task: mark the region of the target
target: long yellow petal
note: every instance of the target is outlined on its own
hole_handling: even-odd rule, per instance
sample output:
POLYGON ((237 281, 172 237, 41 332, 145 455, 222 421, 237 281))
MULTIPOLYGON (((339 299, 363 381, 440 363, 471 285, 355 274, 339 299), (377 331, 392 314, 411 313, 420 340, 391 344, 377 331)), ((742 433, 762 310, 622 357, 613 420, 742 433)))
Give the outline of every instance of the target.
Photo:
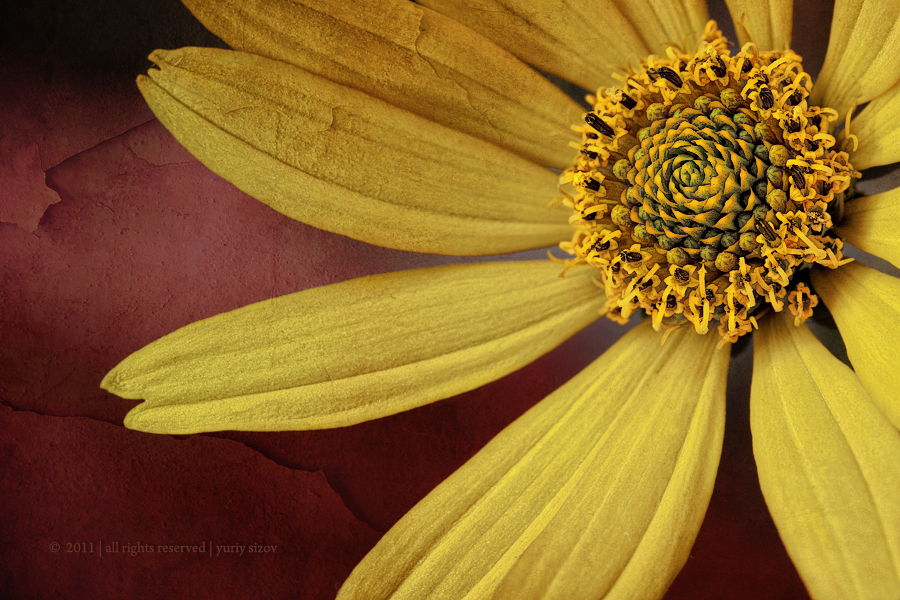
POLYGON ((751 422, 754 450, 762 491, 785 546, 812 596, 818 600, 894 600, 900 596, 900 435, 873 403, 854 373, 826 350, 805 326, 794 327, 790 316, 783 313, 765 321, 755 339, 754 371, 751 393, 751 422))
POLYGON ((812 93, 811 104, 834 108, 843 116, 852 107, 872 100, 893 86, 900 78, 900 60, 896 60, 900 52, 900 3, 894 1, 874 0, 836 0, 826 58, 812 93))
POLYGON ((607 598, 660 598, 687 558, 709 501, 721 449, 728 350, 716 350, 717 339, 681 329, 660 347, 660 336, 646 323, 633 330, 586 369, 507 428, 396 524, 351 574, 338 596, 339 600, 530 598, 573 600, 607 598))
POLYGON ((845 204, 843 221, 835 230, 842 239, 870 253, 886 260, 900 268, 900 238, 897 234, 897 225, 900 221, 900 188, 874 195, 855 199, 845 204))
POLYGON ((422 3, 482 33, 526 62, 591 90, 614 84, 611 74, 618 71, 630 61, 644 58, 652 52, 660 52, 667 42, 680 43, 692 35, 695 41, 703 31, 707 16, 706 5, 702 0, 656 0, 638 5, 626 0, 543 0, 539 3, 528 0, 423 0, 422 3))
POLYGON ((762 51, 775 50, 782 50, 790 48, 792 28, 793 6, 793 0, 770 0, 763 2, 756 0, 725 0, 730 12, 736 29, 739 45, 743 45, 749 42, 754 42, 762 51))
POLYGON ((161 67, 137 82, 153 112, 184 146, 215 172, 282 213, 316 227, 386 247, 433 253, 470 255, 502 253, 550 245, 571 234, 565 207, 547 208, 557 193, 557 175, 501 148, 443 126, 288 64, 244 53, 214 49, 186 48, 175 51, 157 51, 150 57, 161 67))
POLYGON ((567 145, 571 135, 570 125, 580 122, 584 110, 539 74, 482 36, 452 20, 406 0, 384 0, 355 3, 351 11, 344 1, 332 0, 185 0, 185 4, 204 25, 234 49, 288 62, 327 79, 364 92, 403 109, 496 144, 535 161, 562 169, 572 165, 574 152, 567 145))
POLYGON ((820 295, 833 315, 845 344, 848 356, 858 377, 874 401, 896 427, 900 428, 900 338, 900 280, 855 262, 834 270, 815 269, 811 275, 816 293, 820 295))
POLYGON ((528 364, 598 318, 604 298, 590 278, 592 269, 577 269, 560 279, 560 265, 545 261, 450 266, 366 277, 261 302, 186 326, 132 354, 107 375, 101 386, 122 397, 146 400, 125 418, 130 428, 160 433, 193 433, 202 431, 315 429, 344 426, 392 414, 473 389, 528 364))
POLYGON ((867 169, 871 167, 884 165, 900 161, 900 121, 897 117, 900 112, 900 81, 889 90, 871 102, 852 120, 850 132, 858 137, 858 149, 851 153, 852 164, 857 169, 867 169))

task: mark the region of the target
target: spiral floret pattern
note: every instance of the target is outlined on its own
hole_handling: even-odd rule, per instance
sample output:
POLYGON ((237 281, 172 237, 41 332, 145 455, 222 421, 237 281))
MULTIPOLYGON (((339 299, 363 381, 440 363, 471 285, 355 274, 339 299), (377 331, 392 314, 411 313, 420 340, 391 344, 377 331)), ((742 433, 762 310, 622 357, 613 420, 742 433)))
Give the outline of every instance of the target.
POLYGON ((667 252, 668 262, 680 266, 701 261, 715 265, 720 272, 732 269, 737 257, 748 253, 740 248, 740 236, 747 233, 755 240, 755 225, 760 220, 764 220, 771 209, 766 199, 770 191, 766 172, 770 165, 759 156, 767 157, 767 148, 756 139, 751 120, 742 113, 731 117, 721 103, 704 96, 697 99, 692 107, 681 107, 671 111, 673 116, 657 120, 639 132, 640 145, 627 175, 629 186, 622 209, 613 210, 613 220, 619 222, 638 222, 633 229, 634 237, 644 243, 656 243, 667 252))
POLYGON ((606 315, 623 323, 639 307, 651 316, 657 330, 690 324, 703 335, 715 319, 724 342, 733 342, 756 327, 758 311, 790 308, 798 325, 810 315, 818 300, 796 275, 815 263, 835 269, 846 262, 840 240, 830 235, 833 214, 839 214, 857 176, 845 153, 833 151, 833 110, 807 105, 812 80, 801 69, 800 58, 791 51, 761 53, 750 43, 734 56, 713 21, 692 56, 670 46, 666 59, 652 56, 624 76, 622 88, 603 90, 587 98, 594 108, 575 129, 583 135, 576 163, 560 177, 565 203, 573 208, 574 237, 559 246, 575 258, 567 260, 566 270, 585 263, 596 268, 607 300, 606 315))

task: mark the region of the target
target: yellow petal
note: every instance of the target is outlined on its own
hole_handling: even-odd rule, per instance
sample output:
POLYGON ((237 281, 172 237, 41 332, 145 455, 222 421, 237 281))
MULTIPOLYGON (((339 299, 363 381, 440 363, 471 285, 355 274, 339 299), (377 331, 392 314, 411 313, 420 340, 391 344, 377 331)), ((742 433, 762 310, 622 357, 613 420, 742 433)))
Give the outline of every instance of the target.
POLYGON ((563 168, 571 166, 574 154, 568 146, 571 125, 581 121, 584 110, 539 74, 482 36, 452 20, 405 0, 385 0, 357 3, 348 11, 345 3, 328 0, 185 0, 185 4, 205 26, 235 49, 288 62, 329 80, 364 92, 403 109, 496 144, 542 164, 563 168))
POLYGON ((501 377, 533 361, 596 319, 604 299, 591 279, 591 269, 577 269, 560 279, 560 266, 547 260, 450 266, 366 277, 261 302, 186 326, 132 354, 107 375, 101 386, 122 397, 146 400, 125 418, 128 427, 159 433, 192 433, 201 431, 314 429, 344 426, 392 414, 473 389, 501 377))
POLYGON ((666 42, 680 43, 690 35, 695 41, 703 31, 707 15, 705 3, 701 0, 652 1, 638 5, 629 1, 597 0, 543 0, 539 2, 528 0, 423 0, 422 3, 480 32, 528 63, 591 90, 614 84, 611 75, 636 59, 642 59, 652 52, 661 52, 666 42))
POLYGON ((895 1, 873 0, 836 0, 833 17, 828 49, 824 63, 813 90, 811 104, 835 108, 842 116, 852 107, 872 100, 893 86, 900 78, 900 62, 897 58, 900 53, 900 3, 895 1))
POLYGON ((339 600, 366 600, 430 598, 542 598, 547 599, 660 598, 686 560, 708 505, 721 449, 728 350, 717 350, 715 336, 699 336, 683 327, 660 347, 661 337, 646 322, 630 332, 599 359, 511 425, 397 523, 351 574, 338 596, 339 600))
POLYGON ((786 312, 766 320, 755 338, 754 370, 751 394, 751 422, 754 450, 762 491, 785 546, 812 596, 818 600, 900 599, 900 435, 876 407, 852 371, 831 355, 805 326, 795 327, 786 312))
POLYGON ((857 169, 865 169, 900 161, 900 121, 897 117, 900 112, 900 81, 889 90, 871 102, 852 120, 850 130, 852 134, 857 136, 859 144, 857 151, 851 153, 852 164, 857 169))
MULTIPOLYGON (((606 11, 618 10, 641 36, 653 53, 662 54, 665 47, 671 43, 682 44, 690 51, 703 34, 706 24, 709 19, 706 2, 699 0, 646 0, 642 3, 631 0, 613 0, 607 5, 599 5, 591 0, 582 0, 581 5, 586 11, 602 10, 601 18, 605 18, 606 11)), ((606 38, 603 43, 618 35, 617 29, 608 26, 605 30, 606 38)))
POLYGON ((557 195, 557 175, 494 145, 453 130, 287 64, 244 53, 214 49, 186 48, 175 51, 157 51, 150 57, 161 67, 137 82, 154 113, 184 146, 215 172, 278 211, 316 227, 386 247, 425 252, 469 255, 508 252, 550 245, 571 235, 565 207, 548 208, 549 201, 557 195))
POLYGON ((734 23, 740 46, 753 41, 762 51, 775 50, 782 50, 790 48, 792 27, 793 5, 793 0, 770 0, 763 2, 756 0, 726 0, 730 12, 734 23))
POLYGON ((845 344, 848 356, 858 377, 879 407, 896 427, 900 428, 900 353, 897 349, 900 338, 900 280, 855 262, 834 270, 816 269, 811 273, 816 293, 820 295, 833 315, 845 344))
POLYGON ((855 199, 845 204, 843 221, 835 230, 842 239, 870 253, 886 260, 900 268, 900 238, 897 234, 897 225, 900 221, 900 188, 874 195, 855 199))

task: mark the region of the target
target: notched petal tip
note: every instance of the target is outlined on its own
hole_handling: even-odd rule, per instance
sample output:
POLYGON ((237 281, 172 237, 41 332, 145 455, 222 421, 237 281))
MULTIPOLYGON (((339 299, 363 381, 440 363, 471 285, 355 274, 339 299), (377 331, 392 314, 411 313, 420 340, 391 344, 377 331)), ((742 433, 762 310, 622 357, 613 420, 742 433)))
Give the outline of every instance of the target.
POLYGON ((146 433, 170 435, 187 435, 206 431, 201 427, 197 427, 193 429, 182 427, 173 427, 168 419, 161 418, 157 411, 146 402, 136 405, 129 411, 124 418, 123 425, 128 429, 146 433))
POLYGON ((127 357, 124 361, 115 367, 104 377, 100 383, 100 388, 105 390, 122 398, 131 400, 142 399, 140 390, 129 386, 129 377, 125 374, 121 368, 122 364, 128 360, 127 357))

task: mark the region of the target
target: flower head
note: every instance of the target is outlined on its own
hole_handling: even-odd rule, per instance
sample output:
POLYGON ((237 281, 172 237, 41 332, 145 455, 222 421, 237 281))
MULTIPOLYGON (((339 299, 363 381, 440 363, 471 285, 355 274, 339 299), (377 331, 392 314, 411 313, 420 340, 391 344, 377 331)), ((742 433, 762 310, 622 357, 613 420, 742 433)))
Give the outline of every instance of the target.
POLYGON ((120 396, 145 399, 125 420, 130 427, 168 433, 237 429, 276 430, 343 426, 405 410, 482 385, 532 361, 604 313, 622 323, 640 311, 650 317, 576 377, 515 422, 401 520, 352 573, 340 598, 533 598, 660 597, 685 562, 709 501, 722 443, 729 343, 756 330, 751 415, 761 487, 789 553, 814 597, 898 597, 900 590, 900 412, 893 381, 900 363, 900 281, 843 257, 844 241, 900 264, 898 191, 854 199, 858 169, 900 160, 889 134, 900 128, 893 116, 900 100, 900 66, 888 50, 900 42, 900 8, 876 2, 837 1, 828 56, 816 86, 790 45, 791 3, 729 2, 743 45, 732 50, 699 2, 605 5, 602 23, 616 33, 597 43, 590 7, 575 3, 486 2, 476 8, 455 0, 373 0, 365 3, 188 0, 189 8, 236 51, 189 48, 150 56, 159 67, 138 83, 157 116, 196 157, 249 193, 291 217, 365 241, 408 250, 464 255, 492 254, 558 244, 572 259, 463 265, 368 277, 255 304, 181 329, 126 358, 102 383, 120 396), (822 298, 840 328, 854 371, 833 357, 803 324, 822 298), (597 91, 584 112, 522 61, 597 91), (871 101, 851 122, 852 106, 871 101))

